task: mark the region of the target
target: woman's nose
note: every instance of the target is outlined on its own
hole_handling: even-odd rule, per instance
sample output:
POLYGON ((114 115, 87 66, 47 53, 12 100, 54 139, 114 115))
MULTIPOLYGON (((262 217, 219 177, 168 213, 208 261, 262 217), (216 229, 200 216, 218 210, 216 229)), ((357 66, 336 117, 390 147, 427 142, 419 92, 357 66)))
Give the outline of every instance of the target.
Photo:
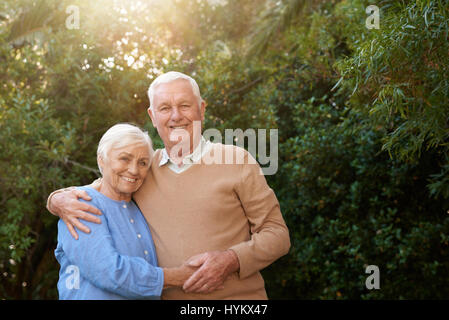
POLYGON ((129 165, 128 170, 132 175, 138 175, 139 171, 138 169, 138 165, 137 161, 135 164, 134 162, 129 165))

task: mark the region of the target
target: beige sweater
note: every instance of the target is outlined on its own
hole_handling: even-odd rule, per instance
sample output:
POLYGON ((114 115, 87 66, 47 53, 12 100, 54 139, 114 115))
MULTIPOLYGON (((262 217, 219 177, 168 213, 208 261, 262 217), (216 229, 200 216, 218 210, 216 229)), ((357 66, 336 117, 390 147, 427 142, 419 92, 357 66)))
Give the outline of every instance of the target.
POLYGON ((162 299, 267 299, 263 278, 259 271, 287 253, 290 247, 289 233, 280 211, 279 204, 273 191, 269 188, 258 164, 248 164, 248 159, 253 159, 249 153, 238 147, 214 143, 211 152, 222 152, 223 156, 229 151, 243 155, 246 164, 196 164, 180 174, 175 173, 166 166, 159 166, 161 150, 155 152, 151 168, 143 185, 134 196, 150 227, 155 244, 160 267, 176 267, 193 255, 208 251, 232 249, 236 252, 240 265, 240 271, 229 276, 224 285, 224 289, 208 294, 186 294, 179 288, 164 289, 162 299))

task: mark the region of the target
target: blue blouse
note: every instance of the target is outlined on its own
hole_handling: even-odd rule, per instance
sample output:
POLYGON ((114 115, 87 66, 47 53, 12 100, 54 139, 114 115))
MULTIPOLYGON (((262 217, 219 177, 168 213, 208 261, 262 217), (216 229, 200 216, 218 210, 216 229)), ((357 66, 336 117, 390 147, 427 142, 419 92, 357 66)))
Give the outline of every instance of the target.
POLYGON ((118 201, 112 200, 101 193, 90 187, 78 187, 86 191, 92 199, 89 203, 102 211, 101 224, 82 221, 92 231, 88 234, 78 231, 79 239, 75 241, 62 219, 58 223, 58 244, 54 254, 61 266, 59 274, 58 289, 60 299, 90 299, 94 300, 111 299, 159 299, 162 291, 164 279, 162 268, 158 267, 154 244, 150 230, 141 212, 134 202, 118 201))

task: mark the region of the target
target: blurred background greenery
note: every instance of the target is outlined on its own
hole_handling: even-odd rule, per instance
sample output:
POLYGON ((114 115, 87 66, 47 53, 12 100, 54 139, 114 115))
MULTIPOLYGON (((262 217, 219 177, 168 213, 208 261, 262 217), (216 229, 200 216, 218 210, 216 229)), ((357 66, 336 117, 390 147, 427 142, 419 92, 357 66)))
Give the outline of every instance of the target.
POLYGON ((449 295, 449 105, 449 1, 277 0, 140 0, 2 0, 0 7, 0 299, 57 299, 58 265, 54 257, 57 219, 45 209, 46 198, 51 191, 66 186, 87 184, 97 176, 95 152, 98 141, 107 128, 118 122, 132 122, 149 130, 157 148, 163 146, 146 113, 148 102, 145 92, 152 80, 163 71, 176 70, 192 75, 198 82, 208 104, 204 128, 250 128, 279 129, 279 171, 266 179, 276 193, 291 234, 292 246, 290 253, 263 271, 269 298, 277 299, 447 299, 449 295), (365 287, 366 265, 378 265, 380 270, 380 290, 369 290, 365 287), (380 29, 368 29, 366 7, 372 3, 380 7, 380 29), (74 22, 70 4, 79 9, 79 28, 69 28, 74 22))

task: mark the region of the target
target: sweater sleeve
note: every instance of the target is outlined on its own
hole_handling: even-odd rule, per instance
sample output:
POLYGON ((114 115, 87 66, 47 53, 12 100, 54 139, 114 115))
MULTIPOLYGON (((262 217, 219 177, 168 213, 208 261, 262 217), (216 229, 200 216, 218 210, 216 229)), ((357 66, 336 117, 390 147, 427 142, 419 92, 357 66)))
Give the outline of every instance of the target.
POLYGON ((160 267, 153 266, 143 258, 139 257, 134 257, 120 254, 114 246, 112 238, 109 230, 107 221, 103 215, 99 216, 102 224, 97 224, 89 222, 84 222, 91 230, 91 234, 80 233, 78 240, 73 239, 63 221, 59 219, 58 228, 58 242, 62 245, 62 249, 70 262, 78 267, 82 276, 87 280, 97 287, 117 294, 129 298, 138 298, 156 296, 161 295, 164 280, 163 271, 160 267))
POLYGON ((260 167, 254 159, 248 152, 243 150, 245 162, 241 166, 240 182, 236 185, 236 191, 243 207, 250 226, 250 240, 235 245, 230 248, 237 254, 240 264, 239 277, 243 279, 264 268, 282 256, 288 253, 290 246, 290 241, 289 232, 281 213, 279 203, 273 191, 268 185, 260 167))

